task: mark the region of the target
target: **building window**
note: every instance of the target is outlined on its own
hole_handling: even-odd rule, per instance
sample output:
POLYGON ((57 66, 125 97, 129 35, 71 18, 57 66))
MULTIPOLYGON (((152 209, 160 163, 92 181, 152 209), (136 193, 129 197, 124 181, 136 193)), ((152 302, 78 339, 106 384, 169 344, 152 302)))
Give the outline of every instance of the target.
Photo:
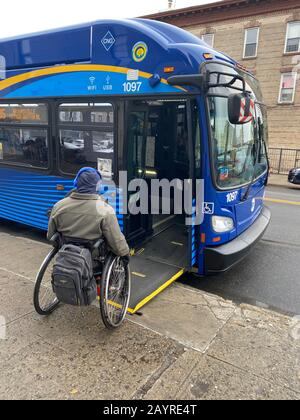
POLYGON ((296 77, 297 77, 296 73, 283 73, 281 77, 281 81, 279 99, 279 103, 293 103, 294 101, 295 92, 296 84, 296 77))
POLYGON ((257 55, 259 36, 259 28, 248 28, 250 29, 246 29, 245 34, 244 53, 243 57, 246 58, 255 58, 257 55))
POLYGON ((201 39, 207 44, 211 47, 213 48, 214 46, 214 34, 212 33, 208 33, 203 35, 202 35, 201 39))
POLYGON ((289 22, 287 26, 287 33, 286 40, 285 53, 292 53, 296 52, 296 53, 300 51, 300 22, 289 22))

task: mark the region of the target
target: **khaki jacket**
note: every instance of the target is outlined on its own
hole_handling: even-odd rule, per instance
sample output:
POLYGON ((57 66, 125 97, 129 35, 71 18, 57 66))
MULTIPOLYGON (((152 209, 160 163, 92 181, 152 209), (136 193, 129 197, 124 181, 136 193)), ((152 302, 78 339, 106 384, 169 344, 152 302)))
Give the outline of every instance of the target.
POLYGON ((105 202, 99 195, 85 194, 80 194, 73 192, 70 196, 59 202, 53 208, 50 218, 47 236, 49 240, 58 232, 67 237, 76 238, 87 240, 95 241, 101 238, 105 238, 110 249, 118 256, 125 256, 129 255, 129 248, 125 238, 120 229, 118 221, 115 212, 112 207, 105 202))

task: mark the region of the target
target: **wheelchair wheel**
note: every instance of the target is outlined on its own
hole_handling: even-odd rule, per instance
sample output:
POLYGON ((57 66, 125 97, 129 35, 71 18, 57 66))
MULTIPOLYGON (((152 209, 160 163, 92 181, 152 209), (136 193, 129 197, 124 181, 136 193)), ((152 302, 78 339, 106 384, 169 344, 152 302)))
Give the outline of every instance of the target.
POLYGON ((100 308, 102 319, 107 329, 115 329, 121 326, 126 316, 129 304, 131 288, 131 278, 129 266, 125 264, 121 257, 110 256, 106 262, 101 280, 100 291, 100 308))
POLYGON ((59 304, 58 300, 52 289, 51 278, 53 265, 55 256, 59 250, 53 249, 48 255, 44 261, 38 273, 36 280, 34 292, 34 307, 37 313, 42 316, 46 316, 51 314, 55 310, 59 304))

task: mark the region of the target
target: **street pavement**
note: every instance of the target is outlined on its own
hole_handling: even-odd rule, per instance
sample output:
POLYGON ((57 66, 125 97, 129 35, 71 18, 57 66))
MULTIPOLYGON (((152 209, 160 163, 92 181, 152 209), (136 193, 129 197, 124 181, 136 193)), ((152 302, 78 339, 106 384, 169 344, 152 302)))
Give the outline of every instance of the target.
POLYGON ((215 294, 239 302, 248 303, 277 310, 287 314, 300 315, 300 188, 276 186, 269 186, 266 195, 266 205, 272 210, 272 220, 270 226, 263 239, 243 263, 237 266, 227 273, 221 276, 214 276, 201 279, 189 276, 184 279, 184 283, 201 290, 215 294))
MULTIPOLYGON (((232 287, 220 288, 213 294, 193 287, 192 281, 186 284, 175 284, 144 308, 140 315, 129 316, 122 328, 112 333, 105 329, 100 319, 99 309, 94 306, 84 309, 61 306, 49 318, 42 318, 35 314, 32 303, 34 280, 37 269, 50 249, 43 234, 11 223, 0 222, 0 399, 53 399, 70 400, 93 399, 110 400, 123 399, 138 400, 143 399, 166 400, 245 399, 300 399, 300 319, 266 309, 267 306, 295 313, 299 302, 299 286, 296 274, 299 268, 298 246, 290 238, 300 239, 294 233, 297 214, 293 205, 273 202, 291 191, 270 188, 267 195, 274 214, 272 225, 264 240, 242 266, 227 277, 232 287), (281 226, 286 220, 283 211, 288 214, 291 225, 281 226), (258 306, 246 304, 248 299, 258 306), (221 296, 229 293, 226 299, 221 296)), ((292 203, 297 198, 292 191, 290 196, 283 199, 292 203)))

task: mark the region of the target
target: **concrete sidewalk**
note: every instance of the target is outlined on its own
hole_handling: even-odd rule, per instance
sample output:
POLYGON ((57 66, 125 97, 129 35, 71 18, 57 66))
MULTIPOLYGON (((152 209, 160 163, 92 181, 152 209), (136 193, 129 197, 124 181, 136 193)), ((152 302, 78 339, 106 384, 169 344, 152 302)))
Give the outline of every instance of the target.
POLYGON ((49 249, 47 245, 0 232, 0 326, 0 391, 0 399, 195 399, 300 399, 300 322, 278 314, 246 305, 237 305, 219 298, 178 285, 173 286, 145 308, 142 316, 130 317, 121 329, 113 333, 106 331, 101 323, 98 309, 93 307, 83 310, 62 306, 49 318, 42 319, 35 314, 32 305, 33 281, 37 269, 49 249))

